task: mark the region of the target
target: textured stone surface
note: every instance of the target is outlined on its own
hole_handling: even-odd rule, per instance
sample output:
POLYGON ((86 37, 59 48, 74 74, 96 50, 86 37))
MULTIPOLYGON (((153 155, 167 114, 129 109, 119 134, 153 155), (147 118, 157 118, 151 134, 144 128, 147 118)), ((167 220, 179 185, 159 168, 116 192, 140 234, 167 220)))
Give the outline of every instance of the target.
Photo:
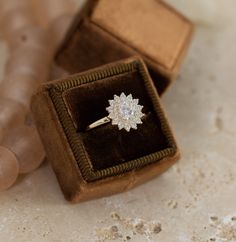
MULTIPOLYGON (((24 177, 10 190, 0 194, 0 241, 62 242, 121 241, 148 242, 152 241, 175 242, 209 242, 214 241, 221 242, 236 241, 236 198, 235 194, 236 184, 236 84, 236 48, 235 44, 236 36, 236 2, 232 0, 217 0, 221 5, 221 13, 217 12, 217 23, 213 22, 207 25, 198 25, 193 43, 179 78, 164 97, 163 102, 182 149, 183 157, 174 167, 158 178, 131 191, 111 197, 74 205, 67 203, 64 199, 49 164, 45 164, 38 170, 24 177)), ((0 70, 2 70, 2 64, 6 52, 2 42, 0 48, 0 70)), ((172 1, 178 4, 178 0, 172 1)))

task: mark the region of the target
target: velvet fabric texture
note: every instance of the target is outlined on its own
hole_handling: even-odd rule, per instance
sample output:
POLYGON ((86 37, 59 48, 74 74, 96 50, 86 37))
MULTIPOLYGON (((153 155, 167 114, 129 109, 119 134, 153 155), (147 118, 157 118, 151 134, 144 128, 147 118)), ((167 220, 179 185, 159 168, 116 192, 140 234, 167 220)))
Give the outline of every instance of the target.
POLYGON ((175 78, 178 72, 192 35, 193 27, 190 21, 185 18, 171 7, 159 0, 120 0, 115 2, 108 0, 88 0, 83 9, 79 12, 64 41, 56 55, 56 62, 59 67, 72 74, 135 55, 139 55, 145 60, 156 87, 160 95, 164 93, 166 89, 175 78))
POLYGON ((107 78, 91 83, 86 84, 70 90, 64 94, 66 102, 78 131, 78 133, 83 141, 84 145, 94 169, 104 169, 122 163, 165 149, 168 145, 166 140, 162 132, 159 120, 154 111, 150 98, 145 91, 145 87, 141 75, 136 71, 118 75, 111 78, 107 78), (132 94, 134 98, 138 98, 140 104, 144 106, 143 111, 146 115, 143 120, 143 124, 138 125, 138 129, 128 132, 124 130, 119 130, 117 126, 112 125, 109 123, 98 127, 89 131, 85 131, 88 125, 108 115, 106 108, 109 105, 108 100, 112 100, 114 94, 119 95, 123 92, 127 95, 132 94))
POLYGON ((179 150, 160 103, 159 98, 152 81, 142 60, 137 57, 114 63, 92 70, 45 84, 32 99, 32 110, 38 129, 46 150, 47 156, 52 165, 65 196, 68 200, 76 202, 113 194, 123 191, 148 180, 163 172, 179 158, 179 150), (142 111, 146 114, 143 120, 143 124, 138 124, 138 129, 128 132, 108 123, 88 131, 86 127, 93 122, 107 115, 108 100, 113 98, 114 94, 120 95, 123 91, 126 95, 132 94, 134 98, 138 98, 140 104, 144 106, 142 111))

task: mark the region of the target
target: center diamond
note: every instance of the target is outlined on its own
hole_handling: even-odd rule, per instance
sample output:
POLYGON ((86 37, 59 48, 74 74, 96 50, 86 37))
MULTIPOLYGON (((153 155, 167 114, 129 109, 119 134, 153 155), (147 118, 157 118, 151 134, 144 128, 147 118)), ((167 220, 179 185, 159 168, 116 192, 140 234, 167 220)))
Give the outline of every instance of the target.
POLYGON ((132 110, 132 108, 127 104, 129 103, 125 103, 121 104, 120 110, 123 117, 128 120, 129 119, 134 115, 134 110, 132 110))

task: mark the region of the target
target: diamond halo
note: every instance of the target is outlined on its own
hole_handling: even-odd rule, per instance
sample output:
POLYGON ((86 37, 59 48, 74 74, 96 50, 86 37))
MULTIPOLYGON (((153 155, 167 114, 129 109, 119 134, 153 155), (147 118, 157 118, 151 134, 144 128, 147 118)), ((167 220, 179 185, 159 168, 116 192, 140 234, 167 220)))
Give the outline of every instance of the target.
POLYGON ((142 120, 141 119, 144 115, 144 113, 142 113, 143 106, 138 104, 139 103, 139 99, 134 99, 130 93, 127 97, 123 92, 122 92, 120 96, 114 95, 114 99, 109 101, 110 106, 106 108, 109 114, 108 117, 111 119, 112 125, 117 125, 119 129, 119 130, 124 129, 129 132, 131 128, 132 129, 137 129, 137 124, 142 124, 142 120))

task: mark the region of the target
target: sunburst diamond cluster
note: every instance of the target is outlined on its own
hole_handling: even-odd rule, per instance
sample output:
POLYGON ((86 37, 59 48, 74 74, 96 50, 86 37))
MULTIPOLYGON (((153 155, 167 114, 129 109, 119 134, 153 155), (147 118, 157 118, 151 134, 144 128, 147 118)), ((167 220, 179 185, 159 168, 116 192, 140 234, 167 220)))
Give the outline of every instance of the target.
POLYGON ((122 92, 120 96, 114 95, 114 99, 109 101, 110 106, 106 108, 109 114, 108 117, 111 119, 112 125, 117 125, 119 129, 119 130, 124 129, 129 132, 131 128, 132 129, 137 129, 137 124, 142 124, 142 120, 141 119, 144 115, 142 111, 143 106, 139 105, 139 99, 133 99, 132 95, 130 94, 127 96, 123 93, 122 92))

